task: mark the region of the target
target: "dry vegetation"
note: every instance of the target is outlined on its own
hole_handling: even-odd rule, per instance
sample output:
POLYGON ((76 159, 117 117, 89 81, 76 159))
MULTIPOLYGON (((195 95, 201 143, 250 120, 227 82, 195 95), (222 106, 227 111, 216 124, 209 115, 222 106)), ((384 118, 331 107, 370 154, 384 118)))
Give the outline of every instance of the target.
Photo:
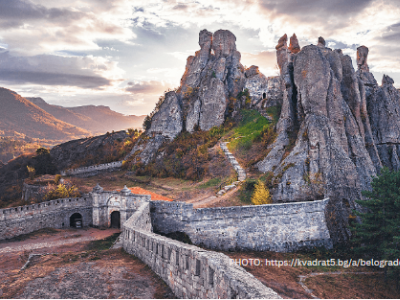
MULTIPOLYGON (((313 298, 299 283, 300 280, 299 275, 306 276, 314 272, 328 274, 306 278, 304 282, 307 288, 312 290, 313 295, 318 298, 327 299, 382 299, 386 298, 391 299, 398 299, 400 295, 393 284, 385 280, 384 270, 378 268, 356 267, 345 268, 341 267, 285 267, 267 266, 246 266, 244 268, 267 286, 272 288, 284 298, 313 298), (368 274, 345 274, 343 273, 355 273, 364 272, 368 274), (329 272, 339 272, 343 274, 329 274, 329 272)), ((287 260, 291 261, 294 258, 313 260, 318 257, 312 254, 261 252, 240 252, 236 253, 225 253, 233 259, 247 258, 260 259, 262 263, 265 259, 274 260, 287 260)), ((319 257, 321 259, 326 259, 332 257, 319 257)))
MULTIPOLYGON (((0 254, 0 264, 2 268, 0 275, 0 298, 138 298, 175 298, 171 291, 160 278, 143 263, 133 256, 126 253, 120 249, 112 250, 107 250, 115 239, 115 230, 104 231, 91 229, 91 234, 96 234, 100 240, 75 244, 49 247, 27 251, 14 251, 0 254), (27 260, 30 253, 40 253, 46 255, 34 257, 26 270, 20 270, 27 260)), ((23 244, 27 246, 31 243, 43 240, 68 239, 87 234, 87 230, 58 230, 51 233, 39 232, 27 237, 23 242, 0 243, 0 248, 23 244)))

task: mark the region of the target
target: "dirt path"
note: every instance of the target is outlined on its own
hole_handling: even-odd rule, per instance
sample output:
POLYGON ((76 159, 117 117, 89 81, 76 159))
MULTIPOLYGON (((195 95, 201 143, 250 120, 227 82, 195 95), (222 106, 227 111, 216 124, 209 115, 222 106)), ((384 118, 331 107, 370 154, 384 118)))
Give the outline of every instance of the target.
POLYGON ((29 251, 37 249, 58 247, 73 244, 103 239, 115 233, 121 232, 119 229, 113 229, 101 230, 93 228, 87 228, 83 229, 70 229, 62 230, 46 229, 38 231, 34 233, 23 236, 16 239, 1 241, 0 244, 0 253, 4 253, 24 251, 29 251))

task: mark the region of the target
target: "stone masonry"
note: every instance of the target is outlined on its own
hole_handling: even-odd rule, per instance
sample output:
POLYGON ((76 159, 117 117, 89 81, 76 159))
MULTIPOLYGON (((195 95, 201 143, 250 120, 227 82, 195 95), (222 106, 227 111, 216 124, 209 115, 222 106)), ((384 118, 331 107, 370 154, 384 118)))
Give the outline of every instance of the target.
POLYGON ((177 297, 184 298, 279 298, 279 295, 264 285, 241 267, 237 266, 224 254, 205 250, 198 247, 173 240, 155 233, 186 233, 194 244, 217 250, 246 250, 287 252, 309 247, 318 246, 332 247, 332 243, 325 219, 325 208, 329 200, 253 206, 194 209, 192 204, 180 202, 151 201, 150 195, 134 195, 126 186, 120 191, 105 191, 97 184, 92 192, 83 197, 58 199, 31 205, 0 210, 0 240, 11 238, 43 228, 66 228, 70 226, 70 217, 77 212, 81 215, 83 226, 109 227, 111 223, 111 214, 115 211, 119 212, 123 232, 120 239, 126 252, 135 255, 153 269, 172 289, 177 297))
POLYGON ((226 142, 221 142, 220 145, 221 149, 223 150, 225 154, 228 158, 229 162, 231 163, 238 175, 238 181, 243 181, 246 179, 246 175, 245 171, 239 164, 231 152, 228 150, 226 142))
POLYGON ((280 297, 277 293, 264 285, 251 274, 247 272, 241 267, 234 264, 230 258, 223 254, 209 251, 164 237, 151 232, 151 219, 149 203, 144 203, 139 209, 123 226, 123 246, 126 252, 133 254, 143 261, 169 285, 177 297, 182 298, 250 298, 276 299, 280 297))
POLYGON ((116 161, 109 163, 96 165, 87 167, 83 167, 74 169, 70 169, 62 171, 61 170, 61 174, 62 176, 75 175, 83 175, 96 174, 100 171, 111 170, 117 169, 122 167, 122 165, 123 161, 116 161))
POLYGON ((246 179, 246 174, 229 150, 228 150, 226 142, 220 142, 220 146, 223 151, 234 168, 238 175, 238 181, 224 187, 217 193, 217 197, 221 196, 230 190, 236 188, 238 184, 246 179))
POLYGON ((66 228, 70 227, 70 218, 73 214, 78 213, 82 216, 82 225, 86 227, 92 224, 92 200, 90 196, 86 196, 78 198, 66 198, 48 201, 35 204, 4 209, 0 209, 0 240, 12 238, 20 235, 29 233, 44 228, 66 228))
POLYGON ((151 201, 151 218, 154 231, 164 234, 183 232, 189 236, 193 244, 203 246, 212 249, 228 251, 265 251, 288 252, 311 247, 322 246, 332 249, 332 243, 325 216, 325 209, 330 199, 315 201, 264 205, 193 209, 193 204, 174 202, 151 201))

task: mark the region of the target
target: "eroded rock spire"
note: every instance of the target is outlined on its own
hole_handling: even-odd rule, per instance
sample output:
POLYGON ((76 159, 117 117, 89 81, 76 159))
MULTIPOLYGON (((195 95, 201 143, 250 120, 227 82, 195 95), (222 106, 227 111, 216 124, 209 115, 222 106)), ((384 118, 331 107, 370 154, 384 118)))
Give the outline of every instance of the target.
POLYGON ((290 44, 288 49, 292 54, 296 54, 301 50, 296 34, 293 34, 290 38, 290 44))
POLYGON ((324 38, 321 36, 318 38, 318 42, 317 46, 321 47, 325 47, 326 43, 324 38))
POLYGON ((357 63, 359 70, 369 72, 369 68, 367 63, 367 59, 369 50, 366 46, 361 46, 357 48, 357 63))

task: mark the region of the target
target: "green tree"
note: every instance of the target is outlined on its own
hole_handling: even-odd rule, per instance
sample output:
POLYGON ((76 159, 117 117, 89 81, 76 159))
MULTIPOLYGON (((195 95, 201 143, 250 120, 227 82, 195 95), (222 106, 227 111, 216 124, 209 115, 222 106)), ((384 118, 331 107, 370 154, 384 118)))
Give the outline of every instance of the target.
POLYGON ((251 201, 254 205, 271 204, 272 202, 271 196, 268 188, 266 188, 263 182, 259 180, 255 185, 255 189, 251 199, 251 201))
POLYGON ((36 155, 34 158, 34 166, 37 174, 41 175, 42 174, 53 174, 56 172, 56 168, 57 169, 53 163, 49 150, 45 148, 38 148, 36 151, 36 155))
POLYGON ((143 125, 144 130, 146 130, 150 129, 152 120, 151 121, 151 117, 147 115, 144 120, 143 125))
MULTIPOLYGON (((400 206, 400 171, 391 171, 387 168, 383 168, 380 175, 372 180, 372 191, 363 191, 362 194, 368 199, 355 201, 364 208, 362 212, 353 210, 353 213, 360 218, 360 222, 351 227, 352 235, 352 239, 355 253, 367 257, 381 260, 384 259, 390 260, 400 258, 400 216, 399 212, 400 206)), ((399 273, 398 268, 391 268, 391 273, 395 275, 396 279, 396 284, 398 288, 399 273)))

